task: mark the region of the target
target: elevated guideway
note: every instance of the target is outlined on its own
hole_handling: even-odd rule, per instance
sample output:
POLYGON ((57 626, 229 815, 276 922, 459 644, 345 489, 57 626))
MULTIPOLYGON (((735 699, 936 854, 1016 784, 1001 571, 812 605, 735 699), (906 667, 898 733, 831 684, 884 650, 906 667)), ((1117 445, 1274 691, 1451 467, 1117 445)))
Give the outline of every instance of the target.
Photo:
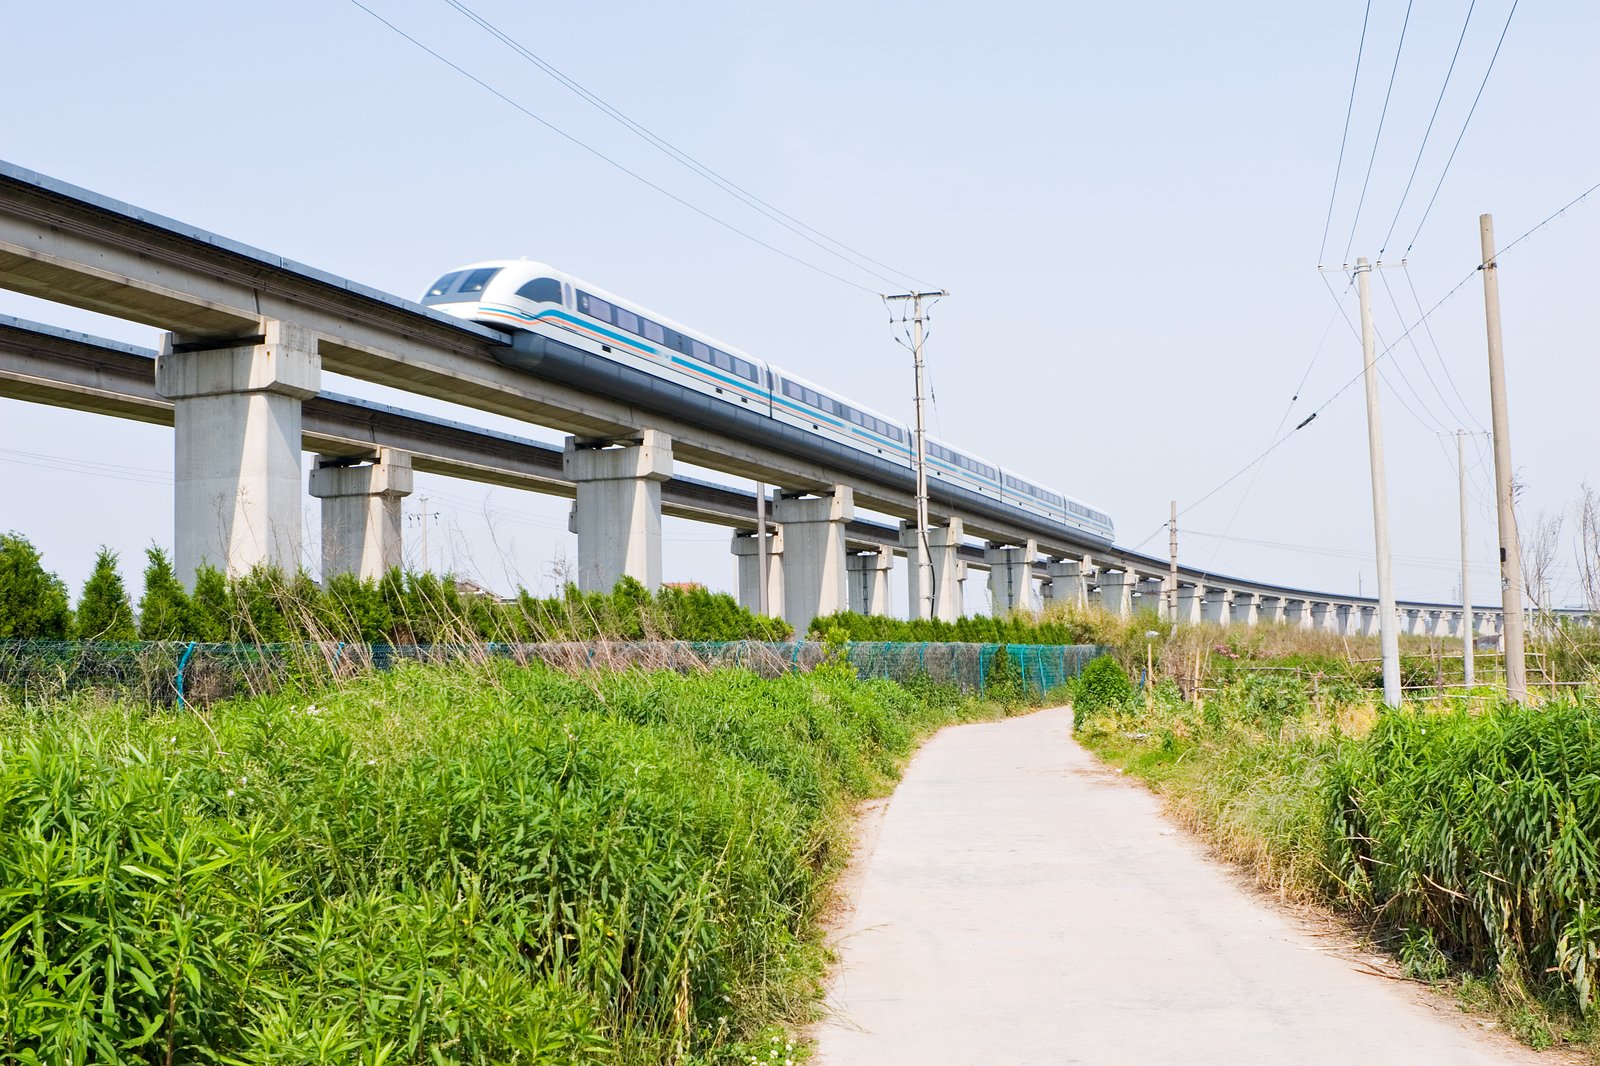
MULTIPOLYGON (((327 461, 372 461, 385 450, 406 454, 414 470, 481 483, 574 498, 578 486, 564 475, 562 448, 350 397, 324 393, 304 401, 303 447, 327 461)), ((0 396, 171 427, 175 403, 155 392, 155 351, 0 315, 0 396)), ((1180 567, 1178 597, 1190 620, 1291 623, 1356 632, 1369 622, 1377 601, 1258 582, 1180 567)), ((1120 550, 1103 550, 1069 563, 1028 560, 1029 577, 1064 599, 1075 595, 1126 611, 1157 606, 1168 608, 1165 560, 1120 550)), ((757 524, 754 494, 676 475, 662 484, 662 513, 751 533, 757 524)), ((852 572, 871 573, 901 541, 897 526, 855 519, 844 526, 849 559, 862 559, 852 572)), ((1412 631, 1436 632, 1441 624, 1460 624, 1458 607, 1440 603, 1406 602, 1399 606, 1412 631), (1417 629, 1426 615, 1427 629, 1417 629)), ((976 569, 986 568, 986 548, 964 542, 956 547, 960 563, 976 569)), ((1479 608, 1479 627, 1492 623, 1494 608, 1479 608)), ((873 607, 864 588, 852 605, 863 610, 873 607)), ((746 601, 754 601, 754 589, 744 588, 746 601)))

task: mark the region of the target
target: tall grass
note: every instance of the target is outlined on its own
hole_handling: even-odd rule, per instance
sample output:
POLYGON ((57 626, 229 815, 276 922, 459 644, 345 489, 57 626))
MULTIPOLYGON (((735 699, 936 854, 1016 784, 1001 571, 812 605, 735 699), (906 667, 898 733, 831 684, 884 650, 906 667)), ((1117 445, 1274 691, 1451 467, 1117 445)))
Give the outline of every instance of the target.
POLYGON ((886 789, 919 733, 976 708, 943 690, 914 694, 889 682, 861 682, 834 668, 767 681, 737 670, 695 675, 625 673, 572 676, 541 667, 488 664, 475 668, 405 667, 309 695, 285 693, 221 704, 205 717, 83 703, 5 710, 0 737, 0 1060, 19 1063, 742 1062, 763 1025, 803 1012, 821 965, 813 921, 841 843, 841 813, 853 799, 886 789))

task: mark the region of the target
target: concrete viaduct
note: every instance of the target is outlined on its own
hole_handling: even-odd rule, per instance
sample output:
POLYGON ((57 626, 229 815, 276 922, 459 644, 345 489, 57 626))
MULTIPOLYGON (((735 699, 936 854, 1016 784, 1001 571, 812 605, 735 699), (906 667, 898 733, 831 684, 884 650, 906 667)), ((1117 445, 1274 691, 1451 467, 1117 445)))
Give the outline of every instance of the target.
MULTIPOLYGON (((921 550, 907 526, 857 520, 855 507, 902 519, 915 511, 909 486, 865 478, 827 459, 786 454, 705 427, 691 402, 657 410, 617 401, 602 379, 580 388, 512 369, 493 358, 512 338, 0 161, 0 287, 163 329, 160 353, 12 319, 0 319, 0 395, 175 427, 176 564, 186 578, 206 560, 236 573, 262 562, 293 568, 301 564, 302 450, 316 454, 309 491, 322 501, 323 572, 377 573, 400 560, 399 504, 417 470, 570 497, 581 587, 606 589, 628 574, 653 587, 660 583, 662 514, 731 526, 743 604, 758 602, 755 497, 748 493, 673 475, 674 459, 782 487, 771 508, 769 603, 798 629, 837 609, 886 614, 893 557, 921 550), (569 434, 564 449, 321 391, 324 370, 528 421, 569 434)), ((1310 592, 1180 568, 1175 586, 1164 560, 1095 543, 1040 519, 936 497, 928 549, 935 579, 935 615, 949 619, 961 612, 967 567, 987 569, 993 609, 998 613, 1054 600, 1095 601, 1121 615, 1150 606, 1182 621, 1286 624, 1351 634, 1377 632, 1375 599, 1310 592)), ((1498 632, 1500 609, 1402 602, 1402 632, 1437 635, 1498 632)))

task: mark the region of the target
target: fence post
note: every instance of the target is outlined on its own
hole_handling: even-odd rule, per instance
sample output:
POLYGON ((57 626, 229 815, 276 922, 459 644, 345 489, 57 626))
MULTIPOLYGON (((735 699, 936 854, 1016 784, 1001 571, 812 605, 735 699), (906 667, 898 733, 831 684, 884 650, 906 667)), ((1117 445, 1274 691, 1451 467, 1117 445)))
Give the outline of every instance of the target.
POLYGON ((196 647, 196 642, 189 642, 178 664, 175 679, 176 692, 178 709, 181 710, 185 708, 184 679, 186 666, 196 647))

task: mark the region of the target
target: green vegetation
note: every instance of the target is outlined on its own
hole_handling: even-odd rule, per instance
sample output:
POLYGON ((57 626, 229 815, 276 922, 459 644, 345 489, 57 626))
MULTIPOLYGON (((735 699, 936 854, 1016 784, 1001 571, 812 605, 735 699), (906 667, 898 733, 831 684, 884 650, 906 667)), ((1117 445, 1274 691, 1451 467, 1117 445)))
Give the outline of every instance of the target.
POLYGON ((1557 1039, 1600 1041, 1589 1020, 1597 1001, 1595 969, 1600 958, 1600 694, 1591 686, 1575 697, 1528 708, 1441 693, 1397 711, 1382 710, 1367 683, 1365 665, 1330 661, 1292 668, 1234 658, 1224 644, 1206 671, 1203 698, 1191 702, 1169 678, 1143 698, 1109 699, 1111 659, 1099 660, 1078 679, 1074 695, 1093 709, 1078 709, 1080 737, 1101 755, 1144 779, 1165 796, 1172 812, 1285 896, 1332 905, 1368 922, 1376 939, 1391 946, 1406 972, 1425 981, 1447 980, 1472 1002, 1493 1007, 1524 1040, 1539 1046, 1557 1039))
POLYGON ((1154 631, 1164 638, 1171 628, 1149 611, 1121 620, 1106 612, 1064 604, 1036 614, 1018 613, 1002 617, 974 616, 947 623, 939 619, 905 620, 882 616, 866 616, 845 612, 816 618, 809 629, 813 637, 857 641, 1058 645, 1098 644, 1118 647, 1131 657, 1135 650, 1142 657, 1146 631, 1154 631))
POLYGON ((132 609, 120 575, 117 570, 117 555, 108 548, 102 547, 97 556, 94 568, 83 589, 76 614, 76 631, 87 639, 122 641, 135 639, 136 635, 132 609))
POLYGON ((844 853, 844 816, 855 799, 885 791, 918 737, 943 722, 988 711, 944 689, 859 681, 836 665, 768 681, 739 670, 701 674, 581 673, 491 663, 473 668, 400 667, 336 687, 220 703, 206 716, 82 702, 0 710, 0 1060, 22 1063, 741 1063, 768 1052, 773 1023, 798 1021, 811 1007, 823 957, 814 924, 829 878, 844 853))
POLYGON ((28 540, 14 533, 0 535, 0 639, 23 639, 30 638, 63 639, 72 634, 72 617, 65 586, 58 577, 43 568, 40 554, 28 540))

